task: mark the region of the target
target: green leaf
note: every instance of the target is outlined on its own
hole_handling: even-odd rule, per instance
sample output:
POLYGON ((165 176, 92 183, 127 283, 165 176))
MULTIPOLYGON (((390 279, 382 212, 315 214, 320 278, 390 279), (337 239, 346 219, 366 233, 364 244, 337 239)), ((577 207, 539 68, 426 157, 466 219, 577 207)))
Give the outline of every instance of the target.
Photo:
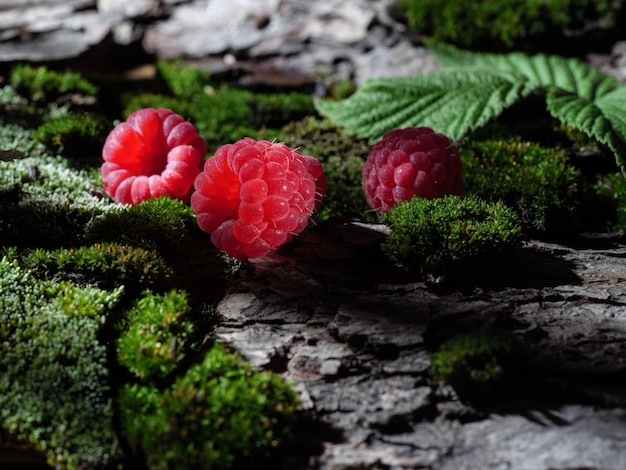
POLYGON ((547 96, 547 103, 549 111, 563 123, 584 132, 610 148, 615 154, 616 162, 623 172, 626 172, 626 88, 622 87, 609 93, 601 95, 594 100, 585 99, 572 93, 557 89, 551 90, 547 96))
POLYGON ((505 74, 518 75, 520 80, 528 80, 547 90, 547 103, 548 111, 563 123, 584 132, 607 146, 614 152, 617 164, 626 172, 626 89, 620 82, 577 60, 542 54, 531 56, 519 53, 504 54, 486 54, 463 51, 448 45, 437 43, 431 43, 432 50, 443 65, 453 65, 471 73, 486 68, 505 74))
POLYGON ((478 70, 488 69, 494 73, 498 73, 517 76, 519 80, 529 80, 537 85, 548 89, 555 88, 574 93, 582 98, 593 99, 623 87, 618 81, 604 74, 597 69, 574 59, 570 59, 552 55, 539 54, 531 56, 521 53, 500 54, 484 53, 478 53, 461 50, 449 45, 433 42, 428 42, 429 47, 441 64, 445 66, 463 70, 473 69, 473 73, 482 73, 478 70))
POLYGON ((535 83, 523 80, 518 80, 506 75, 483 70, 478 73, 470 73, 464 71, 445 71, 423 76, 370 80, 353 95, 344 101, 317 100, 316 105, 319 112, 347 130, 365 137, 377 138, 394 129, 412 126, 428 126, 454 140, 458 139, 467 132, 483 125, 492 118, 500 114, 504 109, 530 93, 537 87, 535 83))
POLYGON ((499 54, 469 52, 439 42, 427 41, 428 46, 442 65, 455 68, 424 76, 371 80, 348 99, 338 102, 318 100, 316 106, 319 112, 335 123, 361 136, 377 139, 393 129, 412 126, 428 126, 456 141, 466 133, 481 126, 498 115, 507 107, 536 90, 546 93, 548 111, 563 123, 582 131, 606 145, 613 151, 618 165, 626 172, 626 88, 617 80, 578 60, 551 55, 539 54, 531 56, 521 53, 499 54))

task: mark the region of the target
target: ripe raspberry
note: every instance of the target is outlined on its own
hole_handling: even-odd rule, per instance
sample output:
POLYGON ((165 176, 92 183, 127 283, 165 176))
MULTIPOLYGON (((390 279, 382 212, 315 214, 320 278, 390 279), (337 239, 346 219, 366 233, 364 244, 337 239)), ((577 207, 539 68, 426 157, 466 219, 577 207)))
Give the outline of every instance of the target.
POLYGON ((385 135, 381 141, 374 145, 362 169, 363 185, 368 204, 379 213, 389 212, 398 202, 407 201, 415 197, 431 199, 448 195, 460 195, 462 190, 462 166, 457 148, 451 142, 447 137, 426 127, 394 130, 385 135))
POLYGON ((220 147, 214 155, 206 161, 204 169, 195 180, 195 190, 191 198, 191 206, 197 214, 197 222, 202 230, 211 234, 212 242, 220 249, 239 259, 257 258, 271 254, 306 227, 310 217, 319 208, 321 197, 328 187, 321 163, 317 160, 285 145, 264 140, 256 141, 248 137, 237 142, 220 147))
POLYGON ((129 115, 126 121, 120 124, 108 135, 103 148, 103 158, 105 162, 101 168, 105 191, 118 203, 135 205, 148 199, 168 196, 188 202, 194 180, 199 173, 207 150, 205 141, 198 135, 194 126, 169 109, 156 109, 148 108, 136 111, 129 115))

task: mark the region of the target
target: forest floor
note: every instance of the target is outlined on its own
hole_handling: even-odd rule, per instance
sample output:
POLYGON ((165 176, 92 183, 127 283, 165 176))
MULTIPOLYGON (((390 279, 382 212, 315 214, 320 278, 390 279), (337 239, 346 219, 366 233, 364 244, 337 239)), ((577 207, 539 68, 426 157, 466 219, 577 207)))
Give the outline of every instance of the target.
MULTIPOLYGON (((304 406, 322 423, 303 432, 299 445, 291 449, 290 468, 353 469, 495 469, 562 470, 576 468, 618 470, 626 467, 626 247, 620 234, 591 234, 549 242, 532 239, 525 247, 525 256, 496 281, 458 286, 428 283, 405 274, 382 260, 373 249, 383 236, 379 226, 346 219, 304 232, 282 256, 248 262, 238 272, 217 309, 222 318, 215 335, 240 353, 256 367, 280 373, 300 391, 304 406), (481 403, 461 397, 450 388, 435 385, 428 373, 432 351, 453 334, 485 326, 503 328, 525 339, 528 348, 519 358, 520 380, 481 403)), ((0 7, 0 64, 42 63, 104 73, 123 73, 131 77, 150 78, 153 58, 180 58, 215 71, 239 70, 238 84, 251 87, 311 88, 323 95, 330 80, 352 79, 357 86, 374 77, 429 73, 439 66, 425 48, 416 47, 409 32, 386 14, 387 1, 233 0, 229 2, 206 1, 13 0, 0 7)), ((626 83, 626 43, 618 43, 610 50, 587 55, 586 60, 626 83)))

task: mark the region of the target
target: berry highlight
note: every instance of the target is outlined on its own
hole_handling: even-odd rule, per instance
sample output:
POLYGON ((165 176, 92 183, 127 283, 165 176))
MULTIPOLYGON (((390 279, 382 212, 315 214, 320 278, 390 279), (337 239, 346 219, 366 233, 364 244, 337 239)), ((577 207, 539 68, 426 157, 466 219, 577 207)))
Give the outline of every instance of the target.
POLYGON ((376 211, 382 213, 389 212, 397 203, 417 197, 432 199, 448 195, 462 195, 462 166, 458 150, 445 135, 438 133, 427 127, 418 127, 394 130, 385 135, 382 140, 373 146, 362 169, 363 185, 368 204, 376 211))
POLYGON ((321 163, 313 157, 300 154, 297 150, 280 143, 245 138, 237 142, 220 147, 213 156, 206 161, 203 170, 194 181, 195 190, 191 197, 191 206, 196 213, 199 227, 211 235, 212 242, 218 247, 238 259, 259 258, 276 252, 279 248, 305 229, 311 216, 319 209, 321 198, 328 187, 321 163))
POLYGON ((136 205, 146 200, 166 196, 188 202, 193 188, 193 183, 201 169, 203 160, 207 152, 206 142, 198 135, 194 126, 172 111, 164 108, 158 109, 146 108, 131 113, 126 120, 114 128, 106 139, 102 153, 104 161, 101 171, 105 192, 118 203, 136 205))

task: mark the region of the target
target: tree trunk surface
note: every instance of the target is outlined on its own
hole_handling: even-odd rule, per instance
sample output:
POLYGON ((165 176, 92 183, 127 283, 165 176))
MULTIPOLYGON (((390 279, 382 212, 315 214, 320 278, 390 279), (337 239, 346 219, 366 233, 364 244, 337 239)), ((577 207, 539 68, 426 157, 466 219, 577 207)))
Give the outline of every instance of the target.
POLYGON ((384 468, 476 469, 481 468, 535 469, 626 469, 626 246, 605 238, 580 239, 575 246, 534 241, 527 244, 522 262, 508 267, 490 287, 468 283, 462 287, 425 283, 393 268, 378 257, 376 245, 382 236, 380 226, 349 222, 338 222, 302 235, 287 255, 246 263, 217 309, 224 320, 216 332, 217 339, 243 354, 255 366, 280 373, 300 390, 304 406, 329 427, 311 438, 318 438, 321 454, 308 463, 324 469, 384 468), (431 352, 445 339, 484 325, 503 327, 522 338, 529 351, 519 359, 523 368, 529 371, 515 390, 477 408, 461 402, 451 388, 434 384, 429 375, 431 352))

